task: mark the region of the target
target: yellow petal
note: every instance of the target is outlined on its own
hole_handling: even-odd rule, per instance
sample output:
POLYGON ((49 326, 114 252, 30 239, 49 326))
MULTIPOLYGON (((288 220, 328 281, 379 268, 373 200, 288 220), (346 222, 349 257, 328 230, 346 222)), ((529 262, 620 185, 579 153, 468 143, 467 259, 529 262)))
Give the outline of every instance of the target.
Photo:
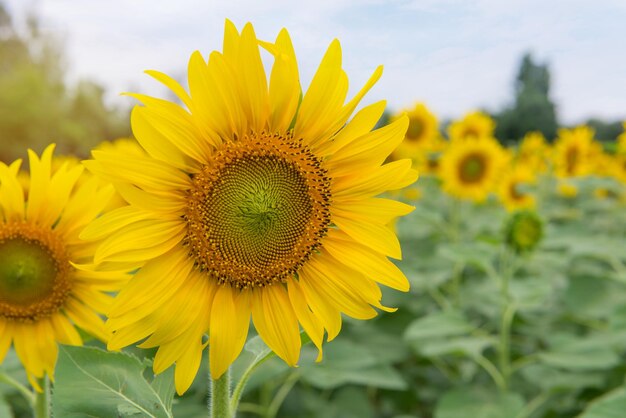
POLYGON ((333 258, 349 267, 382 284, 401 291, 409 291, 409 286, 408 281, 402 272, 391 262, 386 257, 375 251, 363 245, 356 242, 344 232, 335 229, 331 229, 323 242, 323 246, 333 258))
POLYGON ((370 319, 376 316, 377 312, 362 298, 356 293, 345 287, 336 278, 337 272, 331 271, 325 267, 323 262, 317 260, 322 257, 318 257, 311 258, 301 270, 306 272, 302 281, 317 289, 319 293, 323 294, 327 303, 331 304, 337 309, 354 318, 361 319, 370 319))
POLYGON ((322 360, 323 353, 322 346, 324 334, 324 328, 322 323, 318 320, 310 309, 306 300, 306 298, 297 280, 294 279, 287 282, 289 298, 293 309, 300 323, 311 340, 318 349, 319 354, 316 360, 318 362, 322 360))
POLYGON ((311 270, 303 268, 299 271, 299 283, 304 295, 311 310, 314 314, 321 322, 327 331, 327 341, 332 341, 338 335, 341 328, 341 318, 340 311, 334 305, 329 303, 327 296, 323 289, 315 286, 315 277, 310 277, 315 273, 311 270))
POLYGON ((138 221, 112 234, 106 239, 102 243, 98 248, 94 256, 94 262, 99 263, 105 261, 121 261, 144 260, 149 258, 137 258, 143 256, 151 258, 164 253, 172 248, 176 243, 182 240, 182 234, 186 225, 182 219, 172 221, 150 220, 138 221))
POLYGON ((387 102, 383 100, 367 106, 360 110, 333 138, 333 140, 320 144, 316 151, 318 155, 323 156, 331 155, 352 142, 353 140, 366 134, 372 130, 383 114, 387 102))
POLYGON ((219 286, 214 298, 211 310, 209 345, 209 353, 211 376, 217 380, 226 370, 243 349, 245 338, 248 332, 250 313, 249 291, 243 291, 238 295, 239 291, 233 290, 229 284, 219 286))
POLYGON ((357 172, 361 172, 370 167, 376 167, 382 164, 395 148, 403 141, 408 125, 408 117, 403 117, 390 124, 361 136, 351 141, 349 145, 340 149, 330 157, 325 166, 330 172, 332 177, 348 175, 357 172))
POLYGON ((401 247, 395 233, 390 227, 383 225, 362 222, 350 217, 343 217, 339 215, 334 215, 332 220, 341 230, 345 232, 357 242, 361 243, 382 254, 397 259, 402 259, 401 247))
POLYGON ((164 162, 149 157, 129 156, 121 155, 119 152, 97 151, 91 151, 95 160, 84 161, 83 164, 92 172, 114 183, 119 182, 132 183, 145 190, 165 191, 174 190, 187 190, 191 183, 189 176, 182 171, 171 166, 164 162))
POLYGON ((0 162, 0 210, 2 210, 7 220, 14 221, 20 221, 24 219, 25 209, 24 194, 23 189, 16 176, 8 166, 0 162))
POLYGON ((28 202, 26 216, 28 220, 37 220, 41 209, 45 206, 45 199, 48 189, 50 181, 51 165, 52 153, 54 152, 55 144, 50 144, 44 151, 40 159, 32 150, 28 150, 30 169, 30 186, 28 198, 28 202))
POLYGON ((285 288, 279 283, 258 289, 254 289, 252 293, 252 316, 255 327, 264 342, 282 359, 290 366, 295 366, 299 359, 301 343, 298 321, 285 288))
POLYGON ((269 127, 270 132, 286 132, 290 127, 297 110, 301 94, 301 89, 297 61, 291 40, 287 31, 283 28, 277 37, 275 44, 260 43, 274 55, 274 63, 270 77, 269 97, 271 112, 269 127))
POLYGON ((411 169, 411 160, 401 160, 392 162, 376 168, 360 173, 342 177, 335 179, 333 186, 333 197, 341 197, 339 198, 372 197, 378 195, 385 191, 399 189, 408 186, 417 180, 418 175, 416 171, 411 169))

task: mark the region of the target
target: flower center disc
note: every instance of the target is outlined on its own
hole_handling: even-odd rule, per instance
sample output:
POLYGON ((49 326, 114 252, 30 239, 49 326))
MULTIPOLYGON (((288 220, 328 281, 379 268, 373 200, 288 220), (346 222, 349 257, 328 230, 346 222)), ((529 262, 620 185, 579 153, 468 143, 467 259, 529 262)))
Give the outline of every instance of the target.
POLYGON ((481 154, 477 153, 473 153, 466 156, 461 162, 459 166, 459 175, 461 179, 464 183, 476 183, 481 181, 486 171, 486 164, 485 157, 481 154))
POLYGON ((417 118, 411 118, 405 135, 408 140, 412 142, 421 142, 424 130, 424 120, 417 118))
POLYGON ((209 163, 194 178, 185 217, 188 227, 185 241, 197 266, 221 283, 228 283, 235 287, 265 286, 294 274, 320 244, 330 222, 330 181, 321 165, 321 161, 297 140, 279 135, 252 135, 223 145, 209 163))
POLYGON ((53 231, 44 229, 25 223, 5 223, 0 225, 0 317, 20 321, 33 321, 52 314, 60 309, 64 304, 70 291, 71 284, 68 278, 70 266, 64 243, 53 231))

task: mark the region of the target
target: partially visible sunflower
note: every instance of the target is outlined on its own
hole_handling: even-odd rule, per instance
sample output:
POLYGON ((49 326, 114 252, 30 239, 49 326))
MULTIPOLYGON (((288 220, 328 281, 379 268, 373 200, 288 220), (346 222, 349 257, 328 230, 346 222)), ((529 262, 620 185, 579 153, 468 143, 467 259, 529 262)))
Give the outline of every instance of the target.
POLYGON ((413 109, 401 113, 393 119, 401 118, 405 113, 409 118, 409 125, 403 141, 392 153, 392 159, 395 160, 406 158, 416 159, 439 137, 438 128, 438 122, 436 116, 422 103, 417 103, 413 109))
POLYGON ((80 183, 83 167, 67 161, 53 171, 53 144, 43 152, 41 159, 29 149, 30 172, 28 179, 28 199, 18 177, 21 159, 8 166, 0 162, 0 363, 12 344, 34 388, 40 389, 36 380, 46 374, 52 378, 58 351, 57 343, 79 345, 83 343, 75 325, 105 342, 109 335, 99 314, 107 310, 112 298, 106 293, 119 289, 128 276, 118 271, 102 272, 80 270, 79 265, 90 265, 96 246, 79 240, 78 235, 82 228, 101 213, 114 191, 112 186, 101 186, 101 181, 93 177, 80 183))
POLYGON ((432 141, 420 152, 415 160, 415 167, 421 175, 439 176, 441 158, 445 152, 449 144, 448 141, 440 137, 438 137, 432 141))
POLYGON ((530 168, 522 165, 516 164, 506 171, 499 182, 498 191, 498 195, 502 203, 508 211, 514 211, 520 209, 527 209, 534 208, 536 201, 534 196, 526 190, 531 184, 535 183, 536 179, 530 168))
POLYGON ((133 263, 141 269, 119 294, 109 314, 108 327, 114 333, 108 348, 117 349, 142 340, 140 347, 159 347, 154 360, 154 371, 160 373, 176 362, 175 377, 177 393, 185 392, 196 375, 204 348, 208 342, 211 375, 218 379, 243 350, 251 317, 258 334, 279 357, 292 366, 297 364, 301 348, 300 325, 321 351, 325 332, 330 341, 341 331, 341 312, 360 320, 375 317, 378 309, 393 310, 382 306, 379 283, 405 292, 410 285, 402 273, 387 257, 401 258, 400 244, 390 226, 394 219, 411 211, 411 206, 377 196, 386 191, 406 187, 418 178, 408 159, 382 164, 404 137, 409 121, 405 116, 380 129, 372 130, 384 111, 384 101, 365 107, 349 119, 361 99, 379 78, 383 68, 379 68, 356 96, 345 104, 349 83, 341 64, 341 50, 338 40, 331 43, 306 93, 302 96, 295 54, 287 30, 282 30, 274 43, 259 42, 250 23, 240 32, 227 20, 223 52, 212 51, 207 62, 197 51, 189 60, 189 94, 171 77, 156 71, 148 72, 177 94, 186 108, 165 100, 134 94, 145 106, 134 107, 131 117, 133 133, 148 155, 136 156, 114 151, 93 151, 94 160, 85 162, 90 170, 112 181, 129 204, 96 220, 83 234, 84 239, 107 237, 94 256, 98 263, 133 263), (274 61, 268 84, 258 44, 274 55, 274 61))
POLYGON ((453 142, 441 159, 440 176, 443 182, 442 186, 444 190, 455 197, 472 200, 478 202, 483 201, 494 188, 500 174, 500 170, 507 158, 505 152, 495 139, 482 137, 453 142))
POLYGON ((575 199, 578 195, 578 187, 570 182, 566 181, 559 181, 557 184, 557 191, 558 195, 567 199, 575 199))
POLYGON ((572 129, 560 129, 555 143, 553 149, 553 165, 556 176, 562 178, 582 176, 589 174, 592 170, 594 160, 592 159, 599 154, 600 150, 593 139, 595 131, 587 126, 580 126, 572 129))
POLYGON ((542 173, 547 171, 548 169, 549 145, 547 143, 545 138, 541 132, 533 131, 526 134, 520 144, 517 157, 518 163, 523 165, 529 168, 536 173, 542 173))
POLYGON ((448 128, 448 137, 452 140, 460 140, 485 137, 489 137, 493 135, 495 128, 495 123, 490 116, 480 111, 475 111, 465 115, 462 120, 454 121, 448 128))

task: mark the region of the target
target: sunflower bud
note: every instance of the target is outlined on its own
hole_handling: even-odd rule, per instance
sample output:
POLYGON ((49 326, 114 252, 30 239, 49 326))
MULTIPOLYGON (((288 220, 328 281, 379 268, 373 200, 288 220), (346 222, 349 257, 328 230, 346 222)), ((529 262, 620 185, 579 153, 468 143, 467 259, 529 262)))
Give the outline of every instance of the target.
POLYGON ((504 228, 505 240, 506 245, 518 253, 524 253, 533 251, 541 240, 543 236, 543 222, 536 212, 528 210, 514 212, 507 220, 504 228))

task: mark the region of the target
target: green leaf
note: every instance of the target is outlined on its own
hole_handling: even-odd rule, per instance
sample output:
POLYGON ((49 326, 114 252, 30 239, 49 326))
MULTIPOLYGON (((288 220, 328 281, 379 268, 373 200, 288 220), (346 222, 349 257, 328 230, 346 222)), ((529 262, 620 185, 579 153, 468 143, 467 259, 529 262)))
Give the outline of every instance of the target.
POLYGON ((456 389, 444 394, 437 405, 434 416, 436 418, 515 418, 521 411, 524 407, 525 402, 523 397, 516 393, 503 393, 491 392, 483 390, 463 389, 456 389))
POLYGON ((7 418, 13 418, 14 416, 12 411, 8 403, 3 399, 5 398, 0 397, 0 417, 7 418))
POLYGON ((424 317, 418 319, 412 322, 407 328, 403 337, 408 341, 421 341, 433 338, 459 335, 463 335, 471 332, 474 328, 464 317, 460 312, 452 311, 445 311, 441 312, 436 312, 424 317))
POLYGON ((382 364, 375 354, 365 346, 346 340, 337 340, 327 345, 324 354, 324 360, 320 363, 307 363, 301 362, 300 368, 303 380, 318 388, 325 389, 332 389, 347 384, 355 384, 394 390, 404 390, 408 386, 401 375, 390 365, 382 364))
POLYGON ((496 252, 496 247, 482 242, 473 242, 469 243, 447 244, 441 245, 438 249, 438 256, 451 261, 462 263, 462 264, 473 265, 484 271, 486 271, 492 268, 492 261, 496 252))
POLYGON ((462 355, 470 357, 478 357, 487 348, 494 345, 493 339, 485 336, 479 337, 456 337, 427 341, 414 345, 415 350, 421 354, 429 357, 447 355, 462 355))
POLYGON ((626 387, 622 387, 607 393, 607 394, 592 402, 589 406, 578 418, 623 418, 626 410, 626 387))
POLYGON ((545 391, 551 391, 572 392, 584 388, 600 388, 605 383, 606 377, 602 372, 593 372, 587 371, 581 372, 564 370, 544 364, 532 364, 522 368, 521 373, 526 380, 535 386, 545 391))
POLYGON ((163 400, 166 410, 171 411, 175 391, 174 368, 173 366, 165 371, 155 376, 151 384, 158 397, 163 400))
POLYGON ((579 339, 568 341, 553 347, 550 351, 539 353, 539 359, 544 363, 552 366, 570 370, 584 371, 587 370, 602 370, 609 369, 617 365, 621 362, 620 357, 611 345, 619 335, 591 335, 584 339, 579 339))
POLYGON ((171 411, 167 405, 170 401, 160 398, 157 392, 143 377, 144 365, 135 357, 119 352, 108 352, 92 347, 82 347, 60 346, 56 372, 56 379, 52 399, 54 416, 66 418, 91 417, 129 417, 138 416, 152 418, 173 418, 171 411))

